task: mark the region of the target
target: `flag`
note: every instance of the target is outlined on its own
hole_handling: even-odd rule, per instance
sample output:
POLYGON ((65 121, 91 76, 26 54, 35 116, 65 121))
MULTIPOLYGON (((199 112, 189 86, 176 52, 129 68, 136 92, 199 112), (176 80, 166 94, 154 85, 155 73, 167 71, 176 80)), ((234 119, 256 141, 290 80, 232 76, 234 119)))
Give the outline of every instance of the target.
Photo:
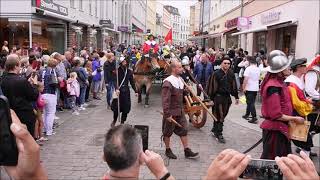
POLYGON ((171 28, 166 36, 164 40, 165 40, 166 43, 168 43, 169 39, 172 43, 172 28, 171 28))

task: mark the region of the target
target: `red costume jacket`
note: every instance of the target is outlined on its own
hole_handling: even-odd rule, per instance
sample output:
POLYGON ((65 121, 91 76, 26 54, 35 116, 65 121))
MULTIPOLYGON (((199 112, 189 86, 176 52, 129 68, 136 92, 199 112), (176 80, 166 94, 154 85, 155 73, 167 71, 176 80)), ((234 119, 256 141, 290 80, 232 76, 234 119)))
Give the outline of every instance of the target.
POLYGON ((157 53, 159 49, 159 47, 156 41, 152 40, 154 41, 151 41, 149 40, 145 42, 143 46, 143 52, 144 54, 148 54, 150 49, 152 48, 154 49, 154 53, 157 53))

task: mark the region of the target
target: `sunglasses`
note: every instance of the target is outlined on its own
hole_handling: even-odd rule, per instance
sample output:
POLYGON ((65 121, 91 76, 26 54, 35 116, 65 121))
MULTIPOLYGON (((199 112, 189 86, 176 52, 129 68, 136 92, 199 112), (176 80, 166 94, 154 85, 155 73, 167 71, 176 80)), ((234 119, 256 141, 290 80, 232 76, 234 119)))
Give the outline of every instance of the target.
POLYGON ((230 65, 230 63, 224 63, 222 64, 230 65))

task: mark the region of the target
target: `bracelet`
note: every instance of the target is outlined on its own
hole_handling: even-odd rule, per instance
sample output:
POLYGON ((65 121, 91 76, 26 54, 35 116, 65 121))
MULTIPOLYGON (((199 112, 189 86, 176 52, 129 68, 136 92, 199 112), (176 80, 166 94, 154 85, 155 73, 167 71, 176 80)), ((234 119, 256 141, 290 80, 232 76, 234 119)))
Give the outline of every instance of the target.
POLYGON ((161 178, 159 179, 161 180, 166 180, 171 176, 170 172, 168 172, 161 178))

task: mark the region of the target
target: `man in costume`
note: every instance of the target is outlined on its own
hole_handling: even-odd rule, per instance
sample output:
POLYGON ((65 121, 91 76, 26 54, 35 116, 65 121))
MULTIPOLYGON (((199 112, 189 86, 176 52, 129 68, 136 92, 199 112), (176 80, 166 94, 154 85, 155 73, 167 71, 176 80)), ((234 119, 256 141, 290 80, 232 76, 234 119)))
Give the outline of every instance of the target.
POLYGON ((119 112, 122 113, 121 116, 121 125, 122 123, 123 125, 127 118, 127 116, 131 109, 131 102, 130 93, 129 82, 130 84, 132 89, 136 92, 137 97, 137 93, 135 84, 133 78, 133 73, 127 66, 127 61, 126 61, 124 56, 120 56, 120 65, 117 71, 118 75, 118 81, 116 87, 116 93, 119 99, 119 106, 118 105, 118 100, 114 96, 113 98, 111 106, 111 110, 113 111, 113 122, 111 123, 111 127, 114 127, 116 123, 117 119, 119 115, 119 112), (118 111, 118 106, 119 108, 120 106, 120 111, 118 111))
MULTIPOLYGON (((288 86, 291 98, 291 100, 293 107, 293 115, 298 115, 302 117, 307 117, 312 111, 312 102, 311 100, 306 98, 303 91, 304 91, 304 85, 303 76, 306 72, 306 65, 307 59, 303 58, 302 59, 298 59, 292 62, 290 66, 293 73, 288 77, 287 77, 285 81, 288 86)), ((310 134, 310 132, 308 135, 307 142, 298 141, 293 139, 293 143, 300 148, 308 155, 310 154, 311 148, 313 145, 312 138, 310 134)))
POLYGON ((149 36, 148 34, 148 40, 144 43, 143 48, 143 52, 144 54, 148 54, 149 53, 151 49, 153 49, 153 53, 158 53, 159 49, 159 47, 157 43, 154 39, 154 37, 151 33, 149 36))
POLYGON ((262 105, 261 112, 264 119, 260 126, 262 129, 263 153, 262 151, 261 159, 269 159, 274 160, 277 156, 281 157, 286 156, 291 153, 291 144, 289 135, 288 130, 288 125, 289 121, 293 121, 297 123, 304 123, 304 118, 297 116, 292 116, 292 105, 288 88, 284 82, 285 78, 290 75, 290 71, 289 67, 291 63, 291 59, 288 59, 283 52, 278 50, 275 50, 270 53, 268 60, 269 67, 267 68, 268 72, 264 80, 261 85, 262 105))
POLYGON ((222 133, 223 129, 223 123, 229 111, 229 109, 232 103, 231 97, 230 95, 234 96, 236 100, 236 104, 239 104, 238 90, 237 88, 235 76, 231 69, 230 70, 231 60, 227 57, 223 57, 221 64, 221 68, 213 73, 210 78, 207 87, 207 93, 210 98, 214 103, 212 110, 213 114, 217 117, 217 121, 214 122, 213 127, 211 131, 212 133, 220 143, 226 143, 222 133))
POLYGON ((187 133, 188 133, 187 124, 183 108, 183 104, 184 84, 182 79, 180 76, 183 70, 182 66, 180 62, 176 60, 172 60, 170 66, 172 75, 165 79, 163 83, 162 90, 162 100, 163 114, 164 112, 163 118, 162 129, 163 137, 166 148, 165 154, 168 158, 173 159, 177 159, 177 157, 172 151, 170 147, 170 138, 173 133, 179 136, 183 145, 184 149, 185 157, 188 158, 196 158, 199 154, 191 151, 188 144, 188 140, 187 133), (172 122, 172 119, 179 123, 182 127, 177 126, 176 124, 172 122))
MULTIPOLYGON (((310 64, 307 68, 307 72, 305 76, 305 91, 307 95, 307 97, 311 98, 314 105, 314 107, 313 112, 308 115, 308 120, 312 121, 311 122, 311 125, 309 131, 310 133, 311 131, 312 136, 315 134, 320 133, 320 128, 319 111, 320 105, 319 107, 320 97, 320 53, 318 53, 315 58, 310 64)), ((310 152, 310 156, 317 156, 317 154, 313 152, 310 152)))

